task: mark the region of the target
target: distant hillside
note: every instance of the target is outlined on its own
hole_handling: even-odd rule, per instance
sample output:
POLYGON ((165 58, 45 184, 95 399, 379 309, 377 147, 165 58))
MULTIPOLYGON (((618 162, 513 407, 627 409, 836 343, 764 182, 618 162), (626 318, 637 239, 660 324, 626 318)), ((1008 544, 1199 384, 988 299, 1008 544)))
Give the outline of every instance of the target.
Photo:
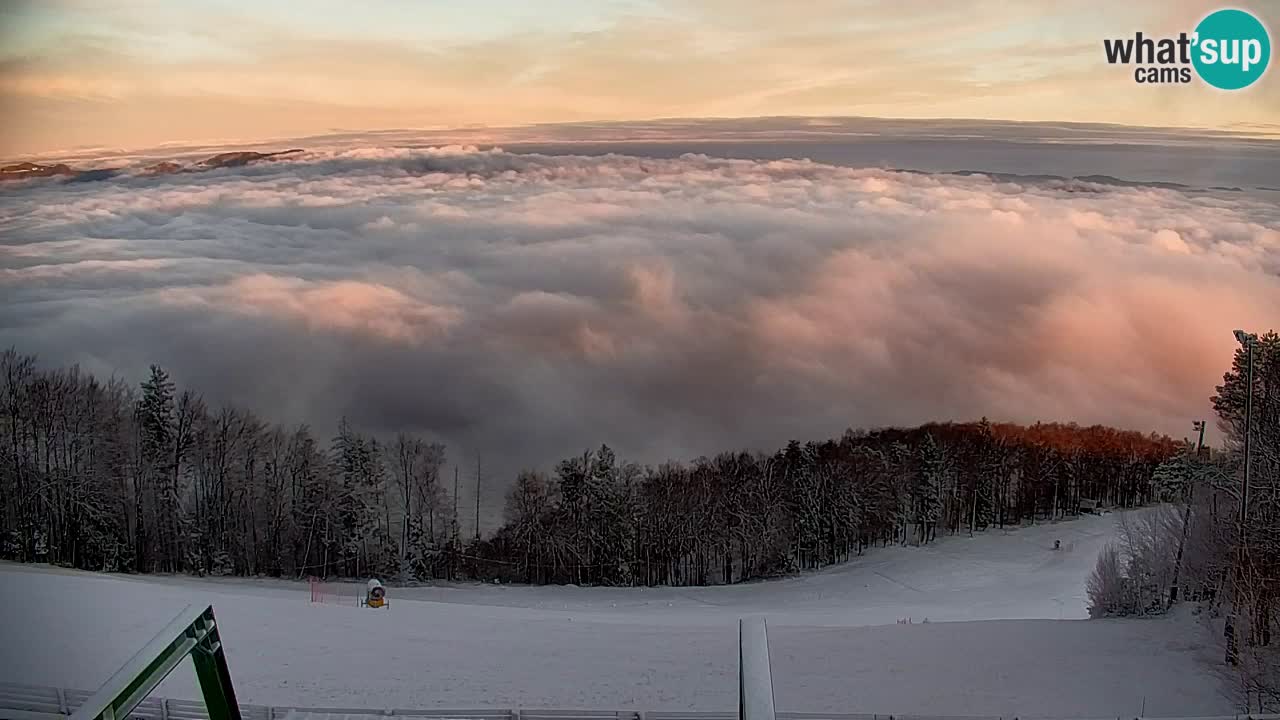
POLYGON ((170 174, 180 172, 184 169, 182 165, 171 161, 165 161, 148 166, 142 170, 142 174, 149 175, 170 174))
POLYGON ((147 176, 194 172, 222 168, 240 167, 262 161, 273 161, 305 151, 297 148, 282 151, 265 153, 252 151, 231 151, 218 154, 188 166, 172 161, 159 162, 140 169, 114 168, 76 169, 64 163, 50 164, 23 162, 0 167, 0 180, 19 180, 35 178, 61 177, 70 182, 104 180, 124 174, 134 174, 147 176))
POLYGON ((31 162, 23 162, 16 164, 0 167, 0 179, 19 179, 39 177, 63 176, 72 175, 77 172, 65 164, 44 165, 31 162))
POLYGON ((263 160, 271 160, 282 156, 304 152, 297 148, 283 151, 271 153, 263 153, 248 151, 236 151, 223 153, 216 155, 198 163, 196 167, 208 168, 239 167, 263 160))

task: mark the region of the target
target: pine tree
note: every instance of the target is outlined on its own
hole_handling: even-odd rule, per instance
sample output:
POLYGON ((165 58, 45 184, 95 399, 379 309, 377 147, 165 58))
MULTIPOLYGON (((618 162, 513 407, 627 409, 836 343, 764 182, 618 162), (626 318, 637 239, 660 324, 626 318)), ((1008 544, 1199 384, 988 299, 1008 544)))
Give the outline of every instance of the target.
POLYGON ((971 524, 971 530, 989 527, 995 520, 996 483, 998 478, 1004 475, 1002 441, 995 437, 991 424, 984 416, 978 426, 978 452, 971 524))
POLYGON ((151 571, 156 560, 167 565, 167 551, 171 545, 167 536, 170 523, 163 516, 167 502, 167 481, 171 473, 169 451, 173 435, 174 419, 174 384, 165 370, 159 366, 151 365, 149 379, 141 384, 142 396, 138 399, 136 414, 140 432, 140 466, 135 486, 134 509, 137 519, 135 538, 136 549, 134 554, 142 571, 151 571))
POLYGON ((138 404, 140 422, 144 444, 145 460, 155 464, 165 463, 172 437, 174 421, 174 402, 175 386, 166 371, 158 365, 151 365, 149 378, 141 384, 142 394, 138 404))
POLYGON ((914 492, 916 500, 916 520, 920 543, 926 543, 933 539, 937 523, 941 515, 942 507, 942 489, 946 470, 944 454, 931 434, 926 434, 921 443, 919 454, 919 467, 914 492))

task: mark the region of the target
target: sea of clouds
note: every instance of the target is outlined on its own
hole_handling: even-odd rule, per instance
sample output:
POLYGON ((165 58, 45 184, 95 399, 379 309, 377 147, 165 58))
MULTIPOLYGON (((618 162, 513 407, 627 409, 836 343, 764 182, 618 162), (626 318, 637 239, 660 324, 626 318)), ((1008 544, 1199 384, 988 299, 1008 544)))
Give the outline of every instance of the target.
POLYGON ((1275 194, 1169 190, 1058 180, 1021 181, 836 166, 814 161, 526 153, 441 147, 329 150, 245 167, 151 177, 125 174, 102 182, 27 181, 0 186, 0 344, 40 355, 41 362, 140 379, 150 362, 168 366, 180 384, 284 422, 308 422, 327 433, 341 416, 373 432, 418 431, 449 443, 452 459, 470 464, 478 451, 503 482, 521 466, 542 465, 606 441, 634 460, 653 461, 837 435, 846 427, 976 418, 1097 422, 1186 435, 1232 359, 1232 328, 1280 329, 1280 205, 1275 194))

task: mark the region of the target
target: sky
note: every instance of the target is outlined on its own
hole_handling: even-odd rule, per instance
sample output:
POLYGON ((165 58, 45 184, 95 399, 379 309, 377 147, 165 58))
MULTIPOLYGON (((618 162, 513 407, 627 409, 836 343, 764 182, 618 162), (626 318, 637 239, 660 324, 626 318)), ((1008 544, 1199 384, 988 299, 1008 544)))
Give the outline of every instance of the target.
MULTIPOLYGON (((942 3, 919 0, 813 0, 800 6, 768 0, 484 0, 457 2, 396 0, 291 2, 227 0, 93 2, 89 0, 2 0, 0 9, 0 157, 88 147, 137 148, 172 142, 249 140, 392 128, 442 128, 677 117, 849 116, 1099 122, 1152 126, 1275 129, 1280 122, 1280 81, 1273 71, 1247 91, 1227 95, 1202 85, 1138 87, 1127 69, 1103 62, 1103 38, 1186 31, 1218 4, 1201 0, 1078 1, 1000 0, 942 3)), ((1239 4, 1276 26, 1277 3, 1254 0, 1239 4)))

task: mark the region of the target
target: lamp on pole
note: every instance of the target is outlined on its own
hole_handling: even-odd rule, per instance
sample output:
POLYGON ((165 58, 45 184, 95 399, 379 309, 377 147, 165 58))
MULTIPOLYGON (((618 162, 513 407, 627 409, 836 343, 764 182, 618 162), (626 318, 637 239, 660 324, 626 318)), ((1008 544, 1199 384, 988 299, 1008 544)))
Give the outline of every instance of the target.
POLYGON ((1203 443, 1205 428, 1205 420, 1193 421, 1193 427, 1199 433, 1195 449, 1195 458, 1192 469, 1187 478, 1187 486, 1183 500, 1187 503, 1183 515, 1180 538, 1177 550, 1173 579, 1170 589, 1168 604, 1170 608, 1177 602, 1179 594, 1179 577, 1186 539, 1190 525, 1196 478, 1200 471, 1199 466, 1200 453, 1203 443))

